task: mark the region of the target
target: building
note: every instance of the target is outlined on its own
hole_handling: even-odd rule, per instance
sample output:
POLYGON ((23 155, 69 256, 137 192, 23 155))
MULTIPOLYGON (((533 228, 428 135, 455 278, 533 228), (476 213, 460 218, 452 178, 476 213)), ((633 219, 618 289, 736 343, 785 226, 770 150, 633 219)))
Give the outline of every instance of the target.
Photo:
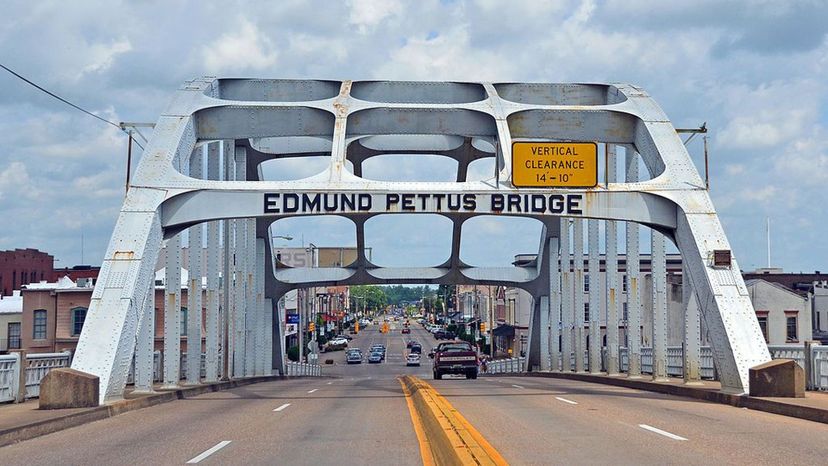
POLYGON ((760 279, 750 279, 745 282, 766 342, 771 345, 776 345, 796 343, 811 339, 812 333, 810 305, 809 297, 796 292, 778 283, 770 282, 760 279))
POLYGON ((35 249, 27 248, 4 251, 0 251, 0 295, 10 296, 13 290, 20 290, 23 285, 34 283, 45 280, 51 280, 53 276, 54 256, 35 249))
MULTIPOLYGON (((65 276, 54 282, 40 282, 27 285, 21 290, 22 310, 20 332, 21 347, 28 352, 35 353, 58 352, 66 350, 74 351, 82 330, 93 291, 92 281, 81 278, 74 281, 65 276)), ((165 289, 164 268, 156 273, 155 290, 155 350, 162 350, 163 345, 165 289)), ((187 287, 188 275, 186 270, 181 269, 181 343, 182 351, 186 351, 188 314, 187 305, 187 287)), ((202 335, 205 324, 202 317, 202 335)), ((201 301, 206 304, 206 294, 201 301)))
POLYGON ((784 288, 810 300, 810 307, 809 312, 813 334, 809 333, 809 338, 814 337, 828 342, 828 274, 824 274, 819 271, 812 273, 786 273, 780 268, 766 268, 743 274, 746 281, 756 279, 780 285, 784 288))
POLYGON ((22 315, 22 298, 19 290, 14 290, 12 294, 8 296, 0 295, 0 354, 4 354, 10 350, 21 349, 22 347, 21 337, 22 315))

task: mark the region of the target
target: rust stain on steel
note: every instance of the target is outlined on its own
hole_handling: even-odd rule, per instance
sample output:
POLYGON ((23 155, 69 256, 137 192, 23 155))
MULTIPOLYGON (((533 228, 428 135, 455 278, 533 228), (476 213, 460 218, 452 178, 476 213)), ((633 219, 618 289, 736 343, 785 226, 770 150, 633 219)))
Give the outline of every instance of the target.
POLYGON ((135 253, 134 251, 116 251, 113 256, 113 259, 118 260, 130 260, 134 259, 135 253))

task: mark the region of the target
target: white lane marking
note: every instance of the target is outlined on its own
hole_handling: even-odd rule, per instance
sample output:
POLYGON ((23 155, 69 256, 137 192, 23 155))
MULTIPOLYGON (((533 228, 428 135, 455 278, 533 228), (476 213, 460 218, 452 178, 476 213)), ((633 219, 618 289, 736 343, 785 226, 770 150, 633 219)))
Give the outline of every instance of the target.
POLYGON ((288 403, 286 403, 282 405, 275 409, 273 409, 274 412, 278 412, 283 410, 290 406, 292 404, 288 403))
POLYGON ((310 394, 315 392, 319 389, 311 389, 313 390, 308 390, 310 391, 306 392, 310 394))
POLYGON ((555 396, 557 397, 554 398, 562 402, 574 405, 578 405, 578 403, 574 401, 559 397, 555 396))
POLYGON ((197 456, 186 462, 186 464, 195 464, 200 462, 219 450, 223 448, 227 445, 231 443, 231 441, 226 440, 220 442, 211 448, 197 456))
POLYGON ((332 383, 333 382, 328 382, 327 385, 331 385, 332 383))
POLYGON ((644 429, 664 436, 672 439, 682 441, 686 441, 687 439, 683 437, 665 431, 645 424, 639 424, 639 427, 644 429))
POLYGON ((513 387, 521 389, 524 389, 525 387, 518 385, 512 384, 512 388, 513 387))

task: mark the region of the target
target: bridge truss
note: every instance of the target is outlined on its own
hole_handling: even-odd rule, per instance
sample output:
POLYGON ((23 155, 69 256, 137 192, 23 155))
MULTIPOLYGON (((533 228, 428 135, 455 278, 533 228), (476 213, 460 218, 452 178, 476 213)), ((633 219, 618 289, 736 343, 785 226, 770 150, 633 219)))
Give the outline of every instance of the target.
MULTIPOLYGON (((735 260, 715 265, 714 252, 731 250, 704 184, 666 115, 641 88, 624 84, 615 85, 231 79, 203 78, 184 83, 159 119, 130 186, 104 259, 72 368, 99 376, 101 403, 121 397, 134 356, 136 389, 151 390, 154 331, 154 272, 161 253, 166 269, 164 324, 164 380, 167 387, 179 384, 181 233, 187 230, 191 245, 206 244, 206 258, 190 253, 188 309, 205 309, 204 336, 195 313, 189 316, 188 341, 204 341, 206 374, 202 377, 197 356, 186 363, 188 383, 285 372, 284 329, 275 310, 277 301, 289 290, 310 286, 401 283, 502 285, 522 288, 534 297, 527 365, 538 370, 582 370, 619 372, 619 332, 607 332, 606 354, 602 356, 600 316, 612 327, 618 328, 621 290, 617 278, 618 261, 617 222, 626 222, 630 361, 640 352, 640 287, 638 227, 652 228, 654 377, 666 376, 666 300, 665 239, 673 241, 682 254, 685 307, 686 377, 698 378, 699 322, 703 318, 723 389, 739 393, 748 390, 748 369, 771 359, 735 260), (365 222, 380 214, 437 213, 453 222, 450 259, 436 267, 389 268, 375 265, 365 256, 365 222), (598 141, 606 150, 606 183, 590 189, 515 188, 512 183, 512 143, 518 141, 598 141), (358 256, 353 264, 332 268, 292 268, 274 262, 269 231, 276 219, 324 214, 346 217, 355 224, 358 256), (486 214, 532 217, 544 223, 536 260, 523 267, 471 267, 460 259, 461 230, 468 219, 486 214), (363 161, 381 154, 442 154, 459 162, 455 182, 379 182, 361 177, 363 161), (327 169, 309 178, 292 181, 264 181, 260 164, 274 158, 329 156, 327 169), (599 221, 605 223, 607 283, 591 283, 590 302, 602 302, 600 312, 590 312, 589 330, 585 330, 583 308, 584 263, 583 258, 586 227, 590 271, 598 270, 599 221), (482 158, 495 158, 495 172, 489 180, 467 181, 468 164, 482 158), (574 366, 557 352, 560 332, 564 332, 562 354, 575 353, 574 366), (504 198, 519 195, 512 209, 504 209, 504 198), (639 160, 651 178, 639 181, 639 160), (625 180, 615 179, 619 162, 624 164, 625 180), (228 368, 220 363, 227 351, 228 368)), ((630 363, 629 375, 641 373, 637 363, 630 363)))

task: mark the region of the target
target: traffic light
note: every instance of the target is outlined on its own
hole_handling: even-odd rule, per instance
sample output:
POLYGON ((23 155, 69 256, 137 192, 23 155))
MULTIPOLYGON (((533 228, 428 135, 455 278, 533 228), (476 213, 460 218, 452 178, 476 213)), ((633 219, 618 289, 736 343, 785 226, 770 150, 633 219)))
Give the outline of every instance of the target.
POLYGON ((316 328, 315 329, 316 325, 315 322, 310 322, 308 327, 308 331, 310 332, 314 332, 316 328))
POLYGON ((479 327, 481 332, 485 332, 486 330, 486 324, 485 322, 481 322, 479 327))

